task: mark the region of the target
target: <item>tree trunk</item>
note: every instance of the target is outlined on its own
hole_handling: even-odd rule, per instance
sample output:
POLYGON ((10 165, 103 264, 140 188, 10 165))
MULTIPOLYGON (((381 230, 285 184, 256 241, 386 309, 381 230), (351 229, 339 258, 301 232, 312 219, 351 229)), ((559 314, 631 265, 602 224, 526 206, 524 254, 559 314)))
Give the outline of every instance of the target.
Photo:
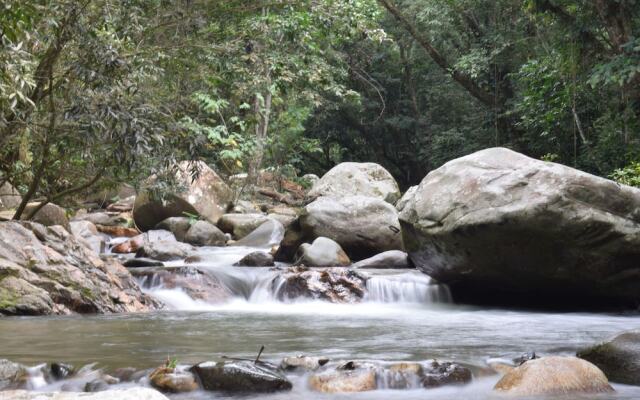
POLYGON ((264 158, 265 146, 268 133, 272 101, 272 94, 269 89, 266 94, 261 98, 257 95, 254 101, 254 111, 257 116, 257 120, 255 128, 256 145, 254 153, 249 165, 248 177, 248 181, 253 184, 257 183, 260 169, 264 158))

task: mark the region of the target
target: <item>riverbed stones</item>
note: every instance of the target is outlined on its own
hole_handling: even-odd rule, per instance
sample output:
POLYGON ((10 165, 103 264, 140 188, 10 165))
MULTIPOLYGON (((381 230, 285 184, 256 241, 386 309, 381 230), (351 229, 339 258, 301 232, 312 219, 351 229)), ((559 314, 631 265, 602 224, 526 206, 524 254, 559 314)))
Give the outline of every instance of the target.
POLYGON ((194 365, 191 370, 199 379, 204 390, 217 391, 237 392, 254 393, 273 392, 290 390, 292 386, 291 382, 276 368, 263 363, 255 363, 252 361, 226 361, 222 362, 206 362, 194 365))
POLYGON ((177 368, 159 367, 152 372, 149 377, 152 386, 157 389, 163 392, 174 393, 183 393, 197 390, 199 386, 194 376, 191 372, 185 370, 181 370, 177 368))
POLYGON ((407 253, 399 250, 391 250, 376 255, 370 258, 354 263, 352 267, 354 268, 367 269, 395 269, 410 268, 411 266, 407 253))
POLYGON ((175 237, 179 241, 184 241, 185 237, 187 233, 191 227, 192 223, 192 219, 185 217, 169 217, 156 225, 155 229, 169 231, 173 233, 175 237))
POLYGON ((287 301, 298 300, 303 298, 329 301, 333 303, 355 303, 361 301, 366 290, 366 278, 352 270, 344 268, 311 269, 304 267, 293 267, 282 270, 280 275, 273 280, 272 287, 277 288, 276 296, 281 301, 287 301))
POLYGON ((197 221, 192 224, 190 228, 184 237, 184 242, 197 246, 224 246, 226 243, 226 237, 224 233, 214 225, 206 221, 197 221))
POLYGON ((586 360, 592 363, 601 369, 611 381, 624 384, 640 386, 640 330, 633 330, 621 334, 605 342, 578 352, 578 357, 586 360))
POLYGON ((251 214, 225 214, 219 219, 218 226, 223 232, 232 234, 233 238, 237 240, 241 239, 256 229, 269 219, 266 215, 257 213, 251 214))
POLYGON ((472 374, 469 369, 456 363, 448 362, 439 362, 435 360, 428 364, 428 368, 424 368, 424 376, 422 383, 425 388, 433 388, 448 385, 459 385, 471 382, 472 378, 472 374))
POLYGON ((27 368, 20 364, 4 359, 0 359, 0 390, 5 390, 13 387, 14 388, 19 385, 27 373, 27 368))
POLYGON ((351 261, 339 244, 332 240, 324 237, 319 237, 312 242, 312 244, 304 243, 299 248, 296 257, 296 264, 300 265, 304 265, 308 267, 324 267, 347 266, 351 264, 351 261))
POLYGON ((371 391, 377 389, 376 371, 371 368, 358 368, 350 370, 337 370, 326 371, 312 375, 309 379, 309 385, 312 390, 323 393, 347 393, 371 391))
POLYGON ((455 299, 472 302, 489 301, 513 304, 514 299, 522 299, 529 305, 547 304, 557 306, 573 303, 636 305, 640 297, 640 190, 626 186, 558 164, 536 160, 504 148, 491 148, 454 160, 427 175, 402 210, 400 216, 406 246, 415 265, 436 280, 450 285, 455 299))
POLYGON ((233 244, 235 246, 241 246, 261 248, 271 249, 273 246, 277 246, 283 240, 285 229, 281 223, 273 219, 269 218, 256 229, 244 237, 233 244))
MULTIPOLYGON (((176 191, 168 196, 165 202, 151 198, 148 192, 144 192, 137 196, 133 212, 133 216, 136 224, 142 231, 152 229, 160 222, 170 217, 180 217, 189 214, 197 215, 210 222, 216 224, 220 218, 231 205, 233 197, 233 193, 223 180, 208 166, 201 161, 194 164, 199 172, 195 181, 191 172, 194 165, 186 161, 179 164, 176 171, 176 191)), ((150 181, 156 180, 153 176, 150 181)))
POLYGON ((136 253, 136 257, 140 257, 149 258, 161 261, 170 261, 184 259, 195 249, 191 245, 173 240, 159 240, 157 241, 145 240, 143 245, 136 253))
POLYGON ((3 392, 0 396, 1 399, 14 400, 116 400, 169 400, 168 398, 156 390, 147 388, 131 388, 127 389, 107 390, 95 393, 53 392, 43 392, 23 391, 25 390, 3 392))
POLYGON ((103 252, 106 248, 106 242, 103 236, 99 234, 98 230, 94 224, 88 221, 71 221, 70 224, 71 233, 81 242, 93 251, 99 254, 103 252))
POLYGON ((261 251, 257 251, 248 254, 240 260, 234 264, 234 266, 257 267, 262 267, 273 266, 275 265, 273 256, 266 252, 261 251))
POLYGON ((613 392, 613 388, 609 384, 606 375, 593 364, 575 357, 567 357, 551 356, 528 361, 510 371, 495 385, 494 390, 507 394, 521 396, 545 396, 572 395, 584 393, 602 393, 613 392))
POLYGON ((89 221, 95 225, 108 226, 121 226, 127 223, 127 219, 118 213, 98 212, 92 213, 78 214, 72 219, 75 221, 89 221))
POLYGON ((229 289, 216 278, 195 267, 189 266, 182 267, 160 267, 136 268, 131 270, 132 275, 141 280, 144 287, 149 287, 161 286, 165 289, 174 289, 178 288, 187 294, 190 298, 212 304, 218 304, 230 299, 232 295, 229 289))
POLYGON ((37 223, 25 222, 0 222, 0 314, 19 315, 36 315, 82 313, 138 312, 155 309, 159 304, 142 293, 136 282, 122 265, 111 259, 103 260, 60 226, 46 227, 37 223))
POLYGON ((312 240, 318 237, 327 237, 337 242, 353 260, 361 260, 389 250, 400 250, 404 249, 397 210, 390 204, 377 198, 360 196, 344 196, 339 198, 321 197, 306 206, 300 217, 300 224, 304 237, 308 240, 312 240))
POLYGON ((380 165, 373 163, 365 163, 345 162, 336 166, 329 171, 318 181, 313 186, 308 194, 308 198, 313 199, 323 196, 339 198, 356 195, 375 198, 393 204, 400 198, 400 191, 397 183, 391 174, 380 165))

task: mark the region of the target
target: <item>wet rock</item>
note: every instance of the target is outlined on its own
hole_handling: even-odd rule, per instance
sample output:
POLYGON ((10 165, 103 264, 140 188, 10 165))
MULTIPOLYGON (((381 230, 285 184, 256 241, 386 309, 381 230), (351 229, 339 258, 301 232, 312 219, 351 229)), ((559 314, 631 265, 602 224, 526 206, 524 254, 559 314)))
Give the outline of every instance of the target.
POLYGON ((228 288, 221 283, 217 278, 206 273, 195 267, 166 267, 164 268, 136 268, 131 270, 132 275, 143 281, 142 285, 145 287, 152 287, 161 285, 164 289, 171 289, 180 288, 193 299, 198 300, 213 304, 226 301, 231 297, 231 293, 228 288))
POLYGON ((310 371, 314 371, 325 365, 329 362, 329 358, 319 357, 312 357, 300 355, 294 357, 287 357, 283 359, 280 365, 280 368, 285 371, 294 371, 299 370, 310 371))
POLYGON ((136 253, 144 244, 144 236, 145 235, 141 234, 123 242, 117 244, 111 248, 112 253, 121 254, 125 254, 136 253))
POLYGON ((253 214, 226 214, 222 216, 218 222, 218 226, 223 232, 232 234, 233 238, 237 240, 241 239, 256 229, 265 222, 267 221, 267 215, 255 213, 253 214))
POLYGON ((141 292, 139 287, 127 270, 113 259, 103 260, 60 226, 46 227, 39 224, 27 222, 1 222, 0 227, 0 314, 35 315, 81 313, 137 312, 155 309, 159 304, 141 292))
POLYGON ((517 299, 529 306, 575 303, 596 305, 636 305, 640 299, 638 266, 640 258, 640 190, 629 187, 558 164, 536 160, 504 148, 492 148, 450 162, 426 176, 400 214, 407 249, 414 264, 433 278, 450 286, 455 299, 474 303, 490 301, 512 305, 517 299))
POLYGON ((284 301, 289 301, 303 298, 324 300, 336 303, 354 303, 360 301, 364 295, 366 288, 366 279, 354 271, 343 268, 329 268, 321 270, 315 270, 302 267, 293 267, 282 271, 281 275, 275 278, 272 285, 279 300, 284 301))
POLYGON ((149 376, 151 384, 153 387, 164 392, 173 393, 179 393, 190 392, 198 389, 199 387, 194 376, 191 372, 180 370, 176 368, 160 367, 153 371, 149 376))
POLYGON ((124 368, 119 368, 114 371, 112 375, 118 379, 122 382, 133 382, 137 380, 136 375, 140 377, 148 375, 144 372, 139 374, 139 372, 136 368, 130 367, 126 367, 124 368))
POLYGON ((51 376, 56 380, 62 380, 66 379, 71 376, 74 372, 74 368, 72 365, 63 363, 52 363, 50 367, 51 376))
POLYGON ((362 392, 375 390, 379 387, 377 385, 376 372, 374 369, 366 368, 356 368, 358 369, 328 371, 312 375, 309 379, 309 385, 312 390, 324 393, 339 393, 362 392))
MULTIPOLYGON (((225 211, 231 204, 233 197, 233 192, 215 172, 203 162, 197 162, 195 165, 199 171, 198 177, 194 181, 191 172, 193 164, 185 161, 179 164, 176 173, 177 187, 182 189, 168 196, 165 202, 151 198, 146 192, 139 195, 136 199, 133 216, 137 226, 144 231, 152 229, 160 222, 170 217, 180 217, 189 214, 197 215, 210 222, 216 224, 225 211)), ((152 177, 148 180, 153 181, 156 177, 152 177)))
POLYGON ((98 231, 107 235, 117 237, 128 237, 132 238, 141 234, 137 229, 123 226, 110 226, 96 225, 98 231))
POLYGON ((27 374, 27 368, 21 364, 15 363, 5 359, 0 359, 0 390, 5 390, 11 388, 17 388, 27 374))
POLYGON ((96 393, 53 392, 53 393, 25 391, 11 391, 2 393, 3 399, 20 400, 170 400, 155 389, 143 388, 132 388, 130 389, 108 390, 96 393))
POLYGON ((427 388, 439 387, 445 385, 465 384, 471 382, 472 378, 472 374, 469 369, 458 364, 449 362, 442 362, 432 361, 424 372, 423 386, 427 388))
POLYGON ((95 225, 88 221, 71 221, 70 226, 71 232, 76 238, 90 249, 99 254, 104 252, 106 248, 106 241, 99 233, 95 225))
POLYGON ((78 215, 74 216, 73 221, 89 221, 95 225, 108 226, 121 226, 127 223, 127 219, 123 217, 118 213, 117 214, 104 212, 98 212, 94 213, 78 215))
POLYGON ((206 221, 196 221, 190 228, 184 238, 184 241, 193 245, 200 246, 224 246, 226 242, 226 238, 223 232, 219 230, 216 226, 206 221))
POLYGON ((5 210, 14 209, 18 207, 21 203, 22 199, 18 191, 10 184, 5 182, 0 188, 0 210, 5 210))
POLYGON ((354 263, 352 267, 354 268, 383 269, 387 268, 392 269, 411 268, 410 262, 407 253, 397 250, 392 250, 390 251, 384 252, 370 258, 354 263))
POLYGON ((300 264, 312 267, 343 266, 347 266, 351 264, 350 260, 339 244, 332 240, 324 237, 319 237, 312 242, 312 244, 304 243, 299 247, 296 257, 296 264, 300 264))
POLYGON ((253 252, 243 257, 241 260, 234 264, 234 266, 260 267, 273 266, 275 265, 274 260, 272 255, 268 253, 260 251, 256 251, 258 252, 253 252))
MULTIPOLYGON (((37 212, 31 219, 31 221, 47 226, 61 225, 69 232, 71 231, 68 218, 66 214, 66 210, 56 204, 48 203, 37 212)), ((21 217, 22 220, 26 220, 32 211, 38 207, 40 203, 32 202, 33 203, 28 203, 21 217)))
POLYGON ((293 216, 286 215, 280 214, 268 214, 268 217, 281 223, 285 229, 289 226, 296 221, 297 217, 293 216))
POLYGON ((148 231, 143 236, 143 244, 136 253, 136 257, 142 257, 149 258, 161 261, 167 261, 185 259, 194 249, 191 245, 176 241, 174 236, 170 232, 164 231, 148 231))
POLYGON ((394 204, 400 197, 400 191, 397 183, 390 173, 378 164, 372 163, 362 163, 346 162, 338 165, 325 174, 319 181, 315 183, 309 192, 308 197, 314 199, 318 197, 325 196, 340 198, 347 196, 365 196, 379 199, 389 203, 394 204))
POLYGON ((414 389, 422 386, 422 382, 425 378, 423 366, 418 363, 398 363, 391 365, 383 371, 379 372, 384 383, 384 388, 397 390, 410 389, 414 389))
POLYGON ((155 267, 160 267, 165 266, 163 262, 157 260, 146 258, 132 258, 125 261, 123 265, 128 268, 134 268, 155 267))
POLYGON ((591 363, 574 357, 557 357, 545 357, 529 361, 515 368, 509 372, 495 385, 494 390, 511 395, 524 396, 542 396, 573 395, 583 393, 605 393, 613 391, 604 373, 591 363))
POLYGON ((292 386, 291 382, 280 372, 275 368, 259 363, 255 363, 251 361, 227 361, 223 362, 206 362, 195 365, 192 370, 199 379, 204 389, 214 391, 243 392, 251 393, 266 392, 273 392, 286 390, 290 390, 292 386))
POLYGON ((89 382, 87 382, 84 388, 85 393, 86 392, 99 392, 109 390, 109 385, 105 380, 101 379, 96 379, 89 382))
POLYGON ((640 386, 640 330, 633 330, 619 335, 601 344, 577 352, 579 357, 594 364, 604 372, 609 379, 613 382, 640 386))
POLYGON ((281 242, 284 236, 284 227, 280 222, 270 219, 268 219, 256 229, 243 238, 234 243, 235 246, 241 246, 262 248, 266 248, 270 249, 281 242))
POLYGON ((186 235, 190 228, 192 224, 192 220, 186 217, 171 217, 162 221, 156 225, 155 229, 168 231, 172 232, 177 240, 183 242, 186 235))
POLYGON ((361 196, 346 196, 338 198, 321 197, 306 206, 300 217, 300 225, 305 237, 309 239, 314 239, 318 237, 327 237, 337 242, 353 260, 361 260, 389 250, 400 250, 404 248, 397 211, 393 206, 380 199, 361 196))

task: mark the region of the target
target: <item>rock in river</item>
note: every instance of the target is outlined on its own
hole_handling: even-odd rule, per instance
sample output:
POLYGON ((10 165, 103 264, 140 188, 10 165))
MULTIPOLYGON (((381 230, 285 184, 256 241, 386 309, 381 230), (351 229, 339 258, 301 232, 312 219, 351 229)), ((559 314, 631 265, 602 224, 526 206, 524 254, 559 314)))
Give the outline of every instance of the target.
POLYGON ((276 295, 280 301, 289 301, 303 298, 324 300, 336 303, 354 303, 361 300, 366 290, 366 279, 355 271, 343 268, 310 269, 303 267, 292 267, 283 271, 272 283, 276 295))
POLYGON ((269 218, 256 229, 241 239, 234 243, 234 246, 242 246, 264 248, 272 249, 270 248, 279 244, 283 239, 285 230, 283 225, 278 221, 269 218))
POLYGON ((175 237, 178 241, 183 241, 187 233, 191 227, 192 221, 190 218, 184 217, 169 217, 156 225, 155 229, 169 231, 173 233, 175 237))
POLYGON ((364 163, 344 162, 334 167, 315 183, 309 192, 308 197, 314 199, 318 197, 325 196, 339 198, 356 195, 370 197, 380 199, 386 202, 393 204, 400 198, 400 191, 397 183, 391 174, 380 165, 373 163, 364 163))
POLYGON ((214 391, 243 392, 251 393, 262 392, 274 392, 292 389, 292 384, 278 369, 266 364, 260 362, 256 363, 252 361, 225 361, 223 362, 206 362, 198 364, 192 367, 192 372, 194 372, 199 379, 204 389, 214 391))
POLYGON ((47 227, 35 223, 1 222, 0 227, 0 314, 22 315, 68 314, 73 312, 84 313, 137 312, 155 309, 159 305, 143 293, 126 268, 112 259, 103 260, 60 226, 47 227))
POLYGON ((27 391, 10 391, 0 393, 0 399, 15 400, 169 400, 166 396, 155 390, 147 388, 132 388, 128 389, 109 390, 93 393, 55 392, 51 393, 27 391))
POLYGON ((235 240, 241 239, 256 229, 266 221, 268 217, 266 215, 257 213, 249 214, 239 214, 224 214, 218 222, 218 226, 223 232, 231 234, 235 240))
POLYGON ((427 175, 404 206, 400 215, 406 245, 413 263, 420 269, 440 282, 449 284, 456 299, 470 302, 489 301, 512 304, 520 298, 528 305, 564 305, 568 303, 612 304, 635 305, 640 299, 640 190, 626 186, 558 164, 536 160, 504 148, 491 148, 450 162, 427 175))
POLYGON ((625 332, 606 342, 578 352, 578 357, 586 360, 594 364, 602 370, 612 382, 634 385, 640 386, 640 330, 634 330, 625 332))
POLYGON ((234 266, 260 267, 273 266, 275 265, 273 256, 271 254, 261 251, 256 251, 244 256, 241 260, 234 264, 234 266))
POLYGON ((392 250, 375 255, 372 257, 353 264, 353 268, 385 269, 396 269, 409 268, 411 267, 407 253, 397 250, 392 250))
POLYGON ((195 246, 224 246, 226 242, 226 235, 214 225, 206 221, 196 221, 190 228, 184 237, 184 241, 195 246))
POLYGON ((376 390, 378 388, 377 383, 377 375, 374 368, 363 367, 352 369, 339 369, 326 371, 312 375, 309 379, 309 385, 312 390, 324 393, 337 393, 360 392, 376 390))
POLYGON ((511 395, 524 396, 547 396, 570 395, 585 393, 601 393, 612 392, 613 388, 609 384, 607 378, 603 372, 591 363, 574 357, 545 357, 528 361, 510 371, 495 385, 494 390, 511 395))
POLYGON ((149 377, 153 387, 164 392, 173 393, 179 393, 190 392, 198 389, 199 386, 194 376, 191 372, 185 370, 181 370, 177 368, 159 367, 152 372, 149 377))
POLYGON ((296 264, 303 265, 310 267, 323 267, 346 266, 350 265, 351 263, 350 259, 340 246, 339 244, 332 240, 324 237, 319 237, 312 242, 312 244, 304 243, 299 247, 296 257, 296 264))

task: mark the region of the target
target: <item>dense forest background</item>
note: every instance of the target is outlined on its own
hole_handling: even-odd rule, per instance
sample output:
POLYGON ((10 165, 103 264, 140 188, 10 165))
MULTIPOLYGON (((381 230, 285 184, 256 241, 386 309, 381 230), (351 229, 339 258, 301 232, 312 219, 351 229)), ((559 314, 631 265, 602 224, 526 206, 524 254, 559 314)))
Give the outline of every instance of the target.
POLYGON ((0 183, 9 182, 20 190, 26 201, 35 197, 54 202, 94 186, 139 182, 151 174, 167 174, 176 160, 203 159, 225 175, 247 172, 255 180, 259 169, 269 167, 293 179, 306 173, 320 174, 341 161, 375 161, 387 167, 404 187, 418 183, 430 171, 449 160, 485 147, 506 146, 536 158, 555 161, 640 186, 640 3, 634 0, 299 0, 222 1, 108 0, 7 0, 0 7, 0 183))

